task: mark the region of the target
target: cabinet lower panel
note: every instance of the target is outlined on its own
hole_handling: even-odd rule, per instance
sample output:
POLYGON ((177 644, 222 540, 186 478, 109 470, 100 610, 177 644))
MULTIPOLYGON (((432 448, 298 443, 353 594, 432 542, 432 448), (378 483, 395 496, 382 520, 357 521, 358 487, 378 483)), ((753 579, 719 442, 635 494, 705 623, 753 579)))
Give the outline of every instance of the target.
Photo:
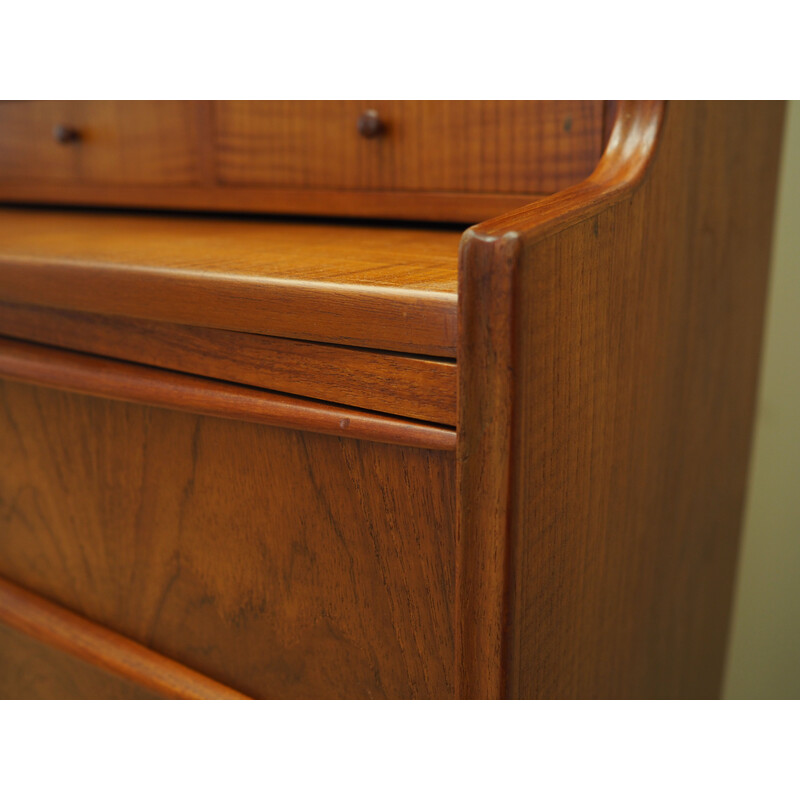
POLYGON ((129 699, 144 700, 161 699, 158 694, 142 686, 110 673, 60 650, 55 649, 12 628, 0 624, 0 699, 49 700, 94 699, 129 699))
POLYGON ((454 454, 299 432, 77 395, 8 381, 0 385, 0 575, 245 694, 260 697, 449 697, 453 692, 454 454))

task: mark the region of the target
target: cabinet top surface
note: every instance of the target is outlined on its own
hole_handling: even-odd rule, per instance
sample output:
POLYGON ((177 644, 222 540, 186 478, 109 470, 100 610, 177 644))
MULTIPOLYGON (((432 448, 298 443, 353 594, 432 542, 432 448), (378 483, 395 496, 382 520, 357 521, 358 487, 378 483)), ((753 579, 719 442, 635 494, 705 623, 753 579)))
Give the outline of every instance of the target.
POLYGON ((454 355, 456 338, 455 319, 459 233, 457 229, 423 229, 397 226, 133 214, 50 211, 0 208, 0 299, 306 339, 443 356, 454 355))

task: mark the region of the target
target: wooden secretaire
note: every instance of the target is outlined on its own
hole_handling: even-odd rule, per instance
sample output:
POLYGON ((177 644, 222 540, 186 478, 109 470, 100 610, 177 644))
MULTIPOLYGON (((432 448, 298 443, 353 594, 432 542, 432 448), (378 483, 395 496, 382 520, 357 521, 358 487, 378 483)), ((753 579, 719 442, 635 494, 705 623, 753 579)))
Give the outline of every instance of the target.
POLYGON ((725 650, 754 407, 783 107, 770 103, 555 102, 34 102, 0 102, 0 696, 44 698, 441 698, 712 697, 718 695, 725 650))

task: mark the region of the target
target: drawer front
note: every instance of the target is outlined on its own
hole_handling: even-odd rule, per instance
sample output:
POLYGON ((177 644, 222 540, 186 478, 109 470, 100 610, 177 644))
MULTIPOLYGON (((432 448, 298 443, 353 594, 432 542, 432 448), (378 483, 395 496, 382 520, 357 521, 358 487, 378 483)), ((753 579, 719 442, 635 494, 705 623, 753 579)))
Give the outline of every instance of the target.
POLYGON ((580 182, 593 171, 602 154, 605 116, 613 108, 600 101, 0 101, 0 201, 141 208, 186 209, 476 223, 580 182))
POLYGON ((160 699, 160 695, 138 684, 111 673, 5 625, 0 622, 0 699, 36 700, 107 699, 160 699))
POLYGON ((248 696, 275 698, 445 698, 453 695, 454 650, 453 629, 455 454, 294 431, 112 401, 4 381, 0 391, 0 576, 248 696))
POLYGON ((245 699, 244 695, 84 618, 0 577, 0 698, 96 698, 245 699))
POLYGON ((492 194, 548 194, 574 184, 590 174, 599 159, 602 145, 603 102, 593 101, 226 101, 214 103, 218 179, 222 184, 310 189, 379 190, 492 194), (369 110, 377 113, 377 117, 364 116, 369 110))
POLYGON ((198 125, 201 109, 194 103, 158 101, 0 101, 0 181, 15 181, 88 185, 177 186, 196 183, 200 172, 198 125))
POLYGON ((344 405, 451 426, 456 426, 456 365, 454 361, 420 358, 262 335, 155 322, 134 317, 91 314, 0 302, 0 335, 103 356, 344 405))

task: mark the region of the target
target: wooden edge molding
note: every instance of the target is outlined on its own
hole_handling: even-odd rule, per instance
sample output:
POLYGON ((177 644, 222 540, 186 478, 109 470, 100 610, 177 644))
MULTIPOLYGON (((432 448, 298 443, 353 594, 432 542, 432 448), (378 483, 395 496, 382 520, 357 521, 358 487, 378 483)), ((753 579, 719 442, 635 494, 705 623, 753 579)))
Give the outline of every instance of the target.
POLYGON ((224 382, 106 358, 77 353, 0 337, 0 377, 68 391, 200 414, 325 434, 428 449, 454 450, 457 441, 454 429, 354 409, 321 403, 224 382))
POLYGON ((238 700, 250 698, 197 672, 151 650, 125 637, 98 625, 5 580, 0 577, 0 623, 30 637, 128 681, 145 688, 166 699, 203 699, 238 700))
POLYGON ((464 239, 460 256, 477 280, 464 279, 458 290, 463 325, 458 337, 464 360, 459 363, 459 395, 458 404, 456 581, 455 602, 456 698, 499 698, 504 696, 506 662, 504 643, 512 588, 508 579, 513 566, 513 542, 509 516, 506 512, 511 503, 512 479, 512 416, 513 376, 509 355, 513 346, 512 324, 498 326, 490 332, 479 320, 513 320, 515 263, 519 252, 519 238, 505 236, 494 249, 479 248, 473 252, 472 239, 464 239))
POLYGON ((223 330, 159 322, 125 316, 114 316, 0 302, 0 336, 209 378, 355 408, 454 427, 456 422, 457 367, 454 361, 223 330))
POLYGON ((458 287, 458 342, 459 386, 458 397, 456 598, 455 602, 456 698, 499 698, 507 696, 511 677, 508 632, 514 625, 516 544, 511 521, 512 470, 514 438, 514 363, 517 266, 523 246, 567 228, 624 199, 641 184, 653 159, 665 114, 665 103, 657 101, 620 102, 607 147, 595 171, 585 181, 547 198, 468 229, 460 242, 458 287))

